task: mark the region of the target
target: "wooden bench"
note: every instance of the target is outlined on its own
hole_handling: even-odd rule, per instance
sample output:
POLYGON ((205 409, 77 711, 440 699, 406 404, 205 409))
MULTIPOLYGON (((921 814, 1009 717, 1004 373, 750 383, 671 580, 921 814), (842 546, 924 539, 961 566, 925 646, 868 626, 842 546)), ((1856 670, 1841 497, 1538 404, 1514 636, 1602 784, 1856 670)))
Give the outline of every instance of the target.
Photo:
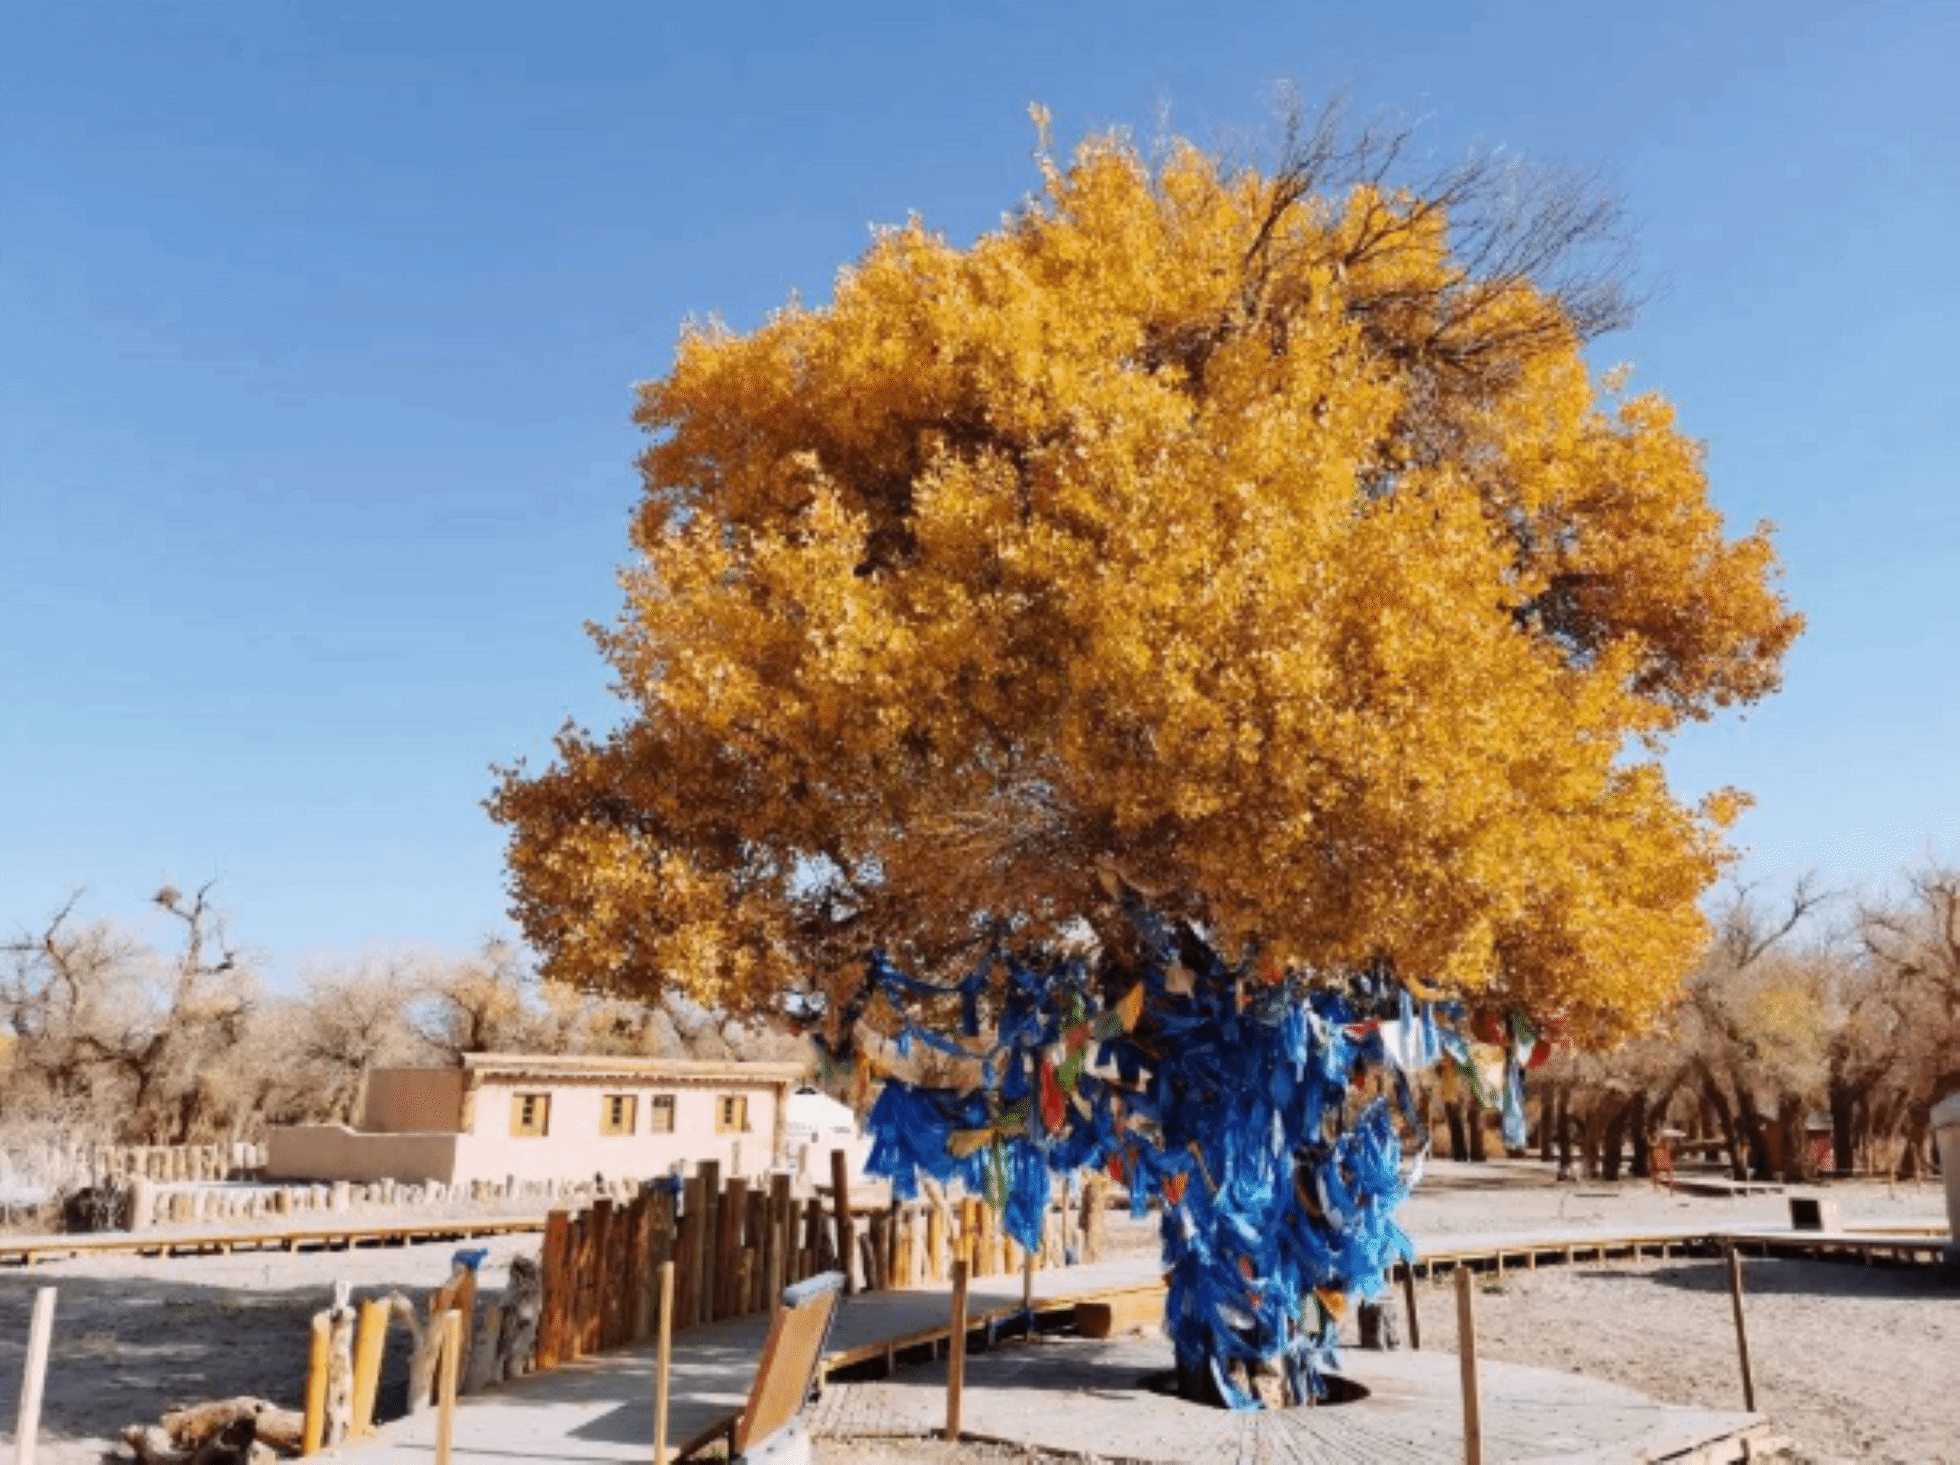
POLYGON ((766 1339, 746 1407, 715 1422, 686 1442, 673 1457, 679 1465, 719 1442, 727 1441, 727 1460, 761 1462, 773 1459, 810 1458, 797 1421, 814 1388, 844 1283, 842 1272, 827 1272, 787 1288, 766 1339))

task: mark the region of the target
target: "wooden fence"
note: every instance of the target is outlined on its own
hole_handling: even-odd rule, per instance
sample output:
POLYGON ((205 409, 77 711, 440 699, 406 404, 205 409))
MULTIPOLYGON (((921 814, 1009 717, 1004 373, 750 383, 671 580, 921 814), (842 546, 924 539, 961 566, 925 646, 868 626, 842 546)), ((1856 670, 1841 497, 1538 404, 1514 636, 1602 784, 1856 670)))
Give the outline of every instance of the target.
POLYGON ((705 1161, 689 1174, 595 1195, 589 1205, 548 1212, 540 1260, 514 1259, 511 1285, 501 1302, 478 1304, 473 1271, 461 1266, 421 1309, 399 1296, 362 1303, 357 1322, 343 1283, 333 1308, 315 1317, 304 1414, 305 1453, 372 1429, 376 1372, 389 1328, 405 1324, 415 1337, 409 1407, 426 1407, 436 1373, 440 1335, 462 1338, 462 1387, 468 1393, 515 1374, 552 1369, 604 1350, 646 1342, 658 1327, 662 1264, 673 1262, 672 1329, 773 1310, 787 1285, 829 1270, 845 1270, 852 1291, 919 1286, 949 1278, 955 1256, 969 1246, 976 1276, 1063 1263, 1075 1229, 1087 1260, 1100 1249, 1102 1189, 1086 1194, 1080 1230, 1060 1211, 1051 1211, 1040 1256, 1031 1259, 1002 1234, 994 1211, 974 1198, 854 1205, 841 1162, 828 1193, 798 1197, 787 1172, 756 1180, 722 1176, 719 1162, 705 1161), (442 1321, 450 1312, 459 1314, 453 1332, 442 1321))
MULTIPOLYGON (((702 1162, 678 1185, 655 1182, 624 1203, 602 1198, 583 1211, 553 1210, 547 1219, 541 1266, 542 1298, 534 1366, 543 1370, 591 1352, 647 1339, 658 1304, 657 1279, 662 1262, 675 1262, 674 1330, 772 1309, 785 1286, 831 1270, 845 1271, 851 1291, 902 1289, 938 1283, 950 1277, 953 1258, 970 1237, 975 1276, 1019 1273, 1031 1260, 1000 1230, 998 1214, 976 1198, 872 1205, 852 1204, 848 1184, 799 1200, 786 1173, 759 1180, 721 1176, 718 1162, 702 1162)), ((1070 1217, 1054 1209, 1035 1266, 1059 1266, 1069 1253, 1070 1217)), ((1087 1206, 1086 1250, 1101 1250, 1100 1194, 1087 1206)))
POLYGON ((1092 1261, 1101 1250, 1103 1190, 1090 1189, 1078 1224, 1061 1208, 1049 1211, 1041 1252, 1031 1259, 1000 1230, 998 1213, 976 1198, 854 1205, 840 1164, 828 1192, 798 1198, 786 1173, 757 1180, 722 1176, 719 1162, 703 1161, 688 1176, 647 1184, 625 1201, 602 1196, 582 1210, 556 1209, 547 1216, 540 1268, 541 1291, 533 1367, 546 1370, 590 1353, 647 1340, 659 1308, 658 1279, 663 1262, 674 1262, 673 1329, 772 1310, 786 1286, 830 1270, 844 1271, 849 1291, 896 1290, 935 1284, 950 1278, 954 1257, 969 1246, 974 1276, 1014 1274, 1029 1266, 1058 1266, 1073 1255, 1092 1261))
POLYGON ((66 1142, 12 1145, 0 1153, 0 1171, 33 1180, 51 1191, 71 1191, 85 1187, 124 1185, 139 1178, 162 1182, 213 1182, 257 1178, 267 1159, 264 1145, 241 1142, 190 1145, 144 1146, 66 1142))

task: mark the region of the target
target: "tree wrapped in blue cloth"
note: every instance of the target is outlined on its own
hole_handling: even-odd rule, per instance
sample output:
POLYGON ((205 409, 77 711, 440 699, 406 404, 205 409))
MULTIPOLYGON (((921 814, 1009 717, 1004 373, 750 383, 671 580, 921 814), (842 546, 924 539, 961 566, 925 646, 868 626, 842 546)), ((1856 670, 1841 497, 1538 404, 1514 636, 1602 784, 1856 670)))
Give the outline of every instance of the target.
MULTIPOLYGON (((1395 179, 1406 138, 1345 131, 1335 115, 1289 117, 1264 163, 1100 134, 1061 157, 1041 127, 1035 191, 997 228, 961 245, 916 220, 882 231, 823 303, 792 302, 748 332, 704 323, 638 397, 647 442, 621 615, 597 634, 626 710, 614 729, 565 728, 545 770, 506 769, 489 806, 508 829, 512 911, 554 982, 648 999, 674 987, 727 1014, 819 1013, 834 1045, 867 1032, 953 1048, 981 1071, 959 1094, 885 1090, 880 1165, 957 1174, 996 1196, 1024 1240, 1054 1175, 1106 1164, 1163 1210, 1175 1284, 1170 1320, 1187 1386, 1242 1403, 1249 1369, 1279 1368, 1310 1394, 1340 1300, 1371 1287, 1396 1248, 1393 1105, 1355 1108, 1351 1071, 1425 1046, 1393 987, 1557 1019, 1582 1044, 1640 1030, 1671 1000, 1708 934, 1697 902, 1724 866, 1734 794, 1677 799, 1660 761, 1674 730, 1770 692, 1801 621, 1781 599, 1768 529, 1732 533, 1710 501, 1701 451, 1664 400, 1594 373, 1586 343, 1622 317, 1610 267, 1613 212, 1565 182, 1475 160, 1431 178, 1395 179)), ((1483 1054, 1478 1101, 1522 1099, 1483 1054)))
POLYGON ((1324 1397, 1340 1321, 1351 1299, 1376 1295, 1388 1267, 1414 1250, 1392 1217, 1407 1188, 1390 1100, 1379 1096, 1355 1108, 1349 1083, 1368 1064, 1384 1073, 1405 1110, 1410 1093, 1406 1069, 1438 1054, 1433 1018, 1385 980, 1361 976, 1331 987, 1304 975, 1226 961, 1191 925, 1164 921, 1133 897, 1125 903, 1136 942, 1118 963, 1060 956, 1036 962, 993 951, 956 987, 926 983, 873 956, 862 998, 880 997, 907 1015, 932 997, 961 998, 960 1041, 908 1017, 897 1039, 981 1060, 982 1084, 972 1089, 931 1088, 888 1078, 871 1113, 871 1173, 890 1177, 900 1199, 912 1196, 921 1172, 984 1196, 1001 1210, 1006 1233, 1037 1251, 1055 1177, 1102 1166, 1127 1185, 1134 1215, 1159 1202, 1169 1281, 1167 1322, 1183 1394, 1256 1408, 1253 1379, 1279 1374, 1293 1403, 1324 1397), (983 993, 995 1017, 985 1046, 978 1044, 983 993))

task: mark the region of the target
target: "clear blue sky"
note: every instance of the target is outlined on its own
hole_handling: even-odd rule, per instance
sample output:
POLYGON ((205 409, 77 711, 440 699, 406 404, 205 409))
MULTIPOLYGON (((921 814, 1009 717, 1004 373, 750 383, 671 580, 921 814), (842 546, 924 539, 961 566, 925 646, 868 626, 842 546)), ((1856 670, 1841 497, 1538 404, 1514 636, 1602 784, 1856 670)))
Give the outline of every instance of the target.
POLYGON ((1603 168, 1642 222, 1641 265, 1662 294, 1604 353, 1672 397, 1709 450, 1716 497, 1737 523, 1777 519, 1791 594, 1812 619, 1778 700, 1682 742, 1672 764, 1684 789, 1740 782, 1761 799, 1741 829, 1751 873, 1881 883, 1929 849, 1960 857, 1960 507, 1955 498, 1960 5, 1234 4, 863 5, 317 4, 280 0, 0 0, 0 928, 37 920, 77 885, 97 913, 135 918, 158 881, 218 878, 237 933, 289 974, 303 960, 402 940, 461 947, 505 925, 500 836, 480 810, 492 762, 542 754, 562 718, 611 721, 604 671, 580 626, 612 615, 635 479, 630 384, 663 373, 682 319, 711 311, 747 326, 794 288, 818 300, 874 224, 917 212, 958 240, 988 227, 1033 184, 1027 103, 1048 104, 1063 142, 1112 122, 1151 132, 1160 108, 1199 141, 1259 119, 1273 81, 1420 116, 1438 153, 1480 142, 1603 168))

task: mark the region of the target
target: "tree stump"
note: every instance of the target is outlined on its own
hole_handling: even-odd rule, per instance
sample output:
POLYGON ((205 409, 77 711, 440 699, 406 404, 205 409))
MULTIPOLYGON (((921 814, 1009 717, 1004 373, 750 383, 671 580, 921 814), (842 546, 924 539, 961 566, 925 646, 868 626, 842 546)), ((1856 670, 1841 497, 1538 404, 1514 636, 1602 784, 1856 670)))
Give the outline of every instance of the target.
POLYGON ((538 1262, 527 1254, 512 1258, 502 1305, 502 1321, 496 1348, 496 1379, 506 1379, 521 1376, 531 1371, 542 1305, 542 1274, 538 1262))
POLYGON ((1390 1299, 1379 1302, 1363 1302, 1359 1305, 1358 1320, 1361 1348, 1379 1351, 1395 1351, 1401 1348, 1400 1329, 1398 1315, 1390 1299))

